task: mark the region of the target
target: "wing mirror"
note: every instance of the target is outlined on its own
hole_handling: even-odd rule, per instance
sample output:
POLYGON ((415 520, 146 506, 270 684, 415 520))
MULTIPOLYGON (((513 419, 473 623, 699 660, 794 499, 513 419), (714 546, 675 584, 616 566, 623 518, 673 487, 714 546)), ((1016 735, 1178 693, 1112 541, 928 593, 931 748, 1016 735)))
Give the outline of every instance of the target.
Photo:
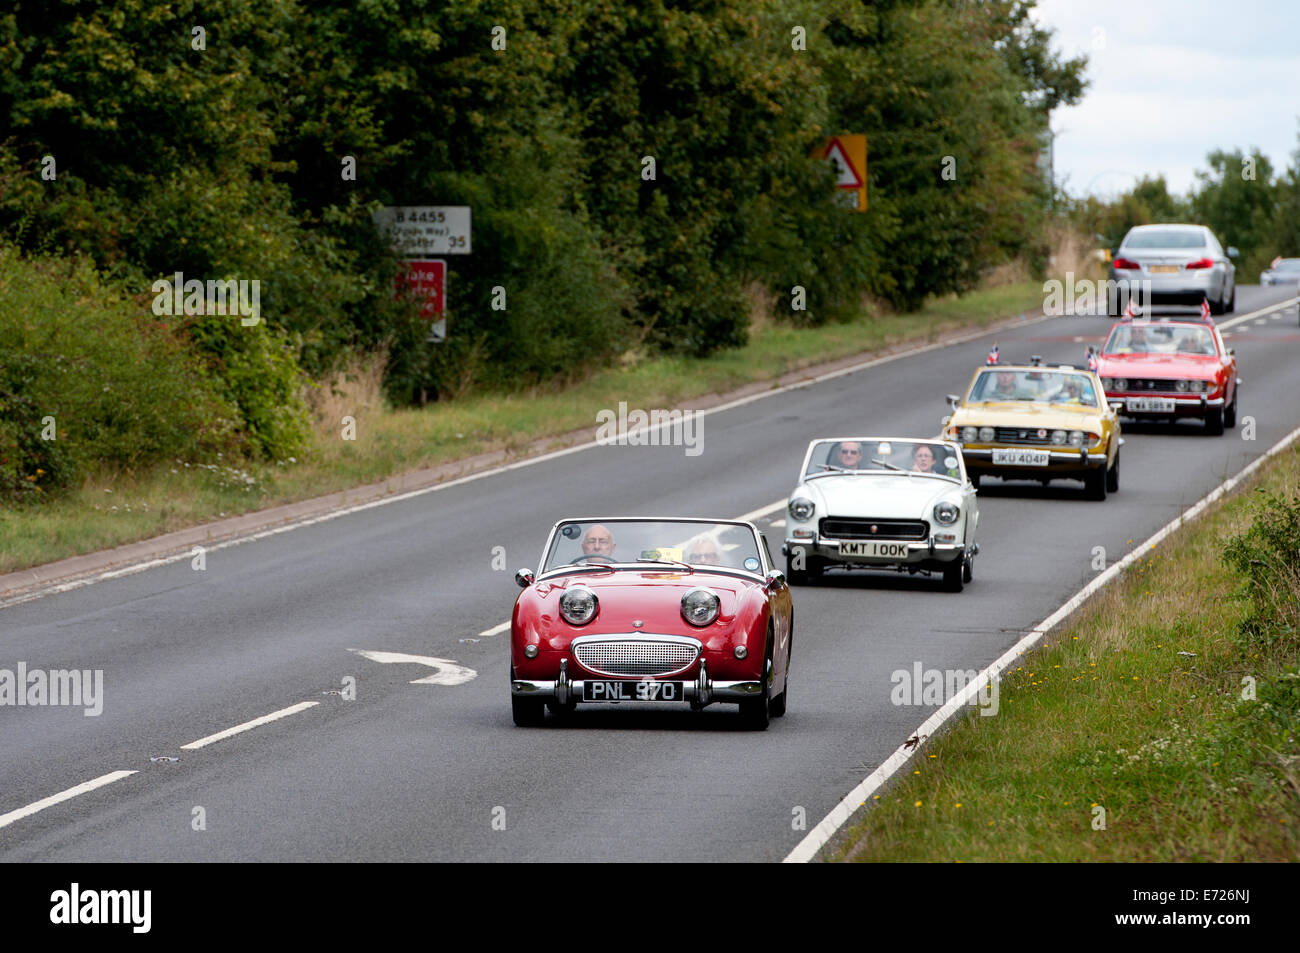
POLYGON ((526 588, 534 583, 535 576, 532 570, 527 568, 520 568, 515 575, 515 582, 522 588, 526 588))
POLYGON ((955 411, 960 403, 960 396, 953 394, 946 395, 946 399, 952 409, 955 411))
POLYGON ((1228 257, 1234 259, 1239 257, 1239 252, 1237 248, 1233 246, 1229 246, 1226 252, 1228 257))
POLYGON ((767 574, 765 578, 765 586, 770 591, 778 590, 782 588, 786 585, 786 578, 784 573, 777 569, 772 569, 767 574))
POLYGON ((1121 400, 1117 401, 1107 401, 1111 410, 1117 413, 1121 412, 1124 407, 1124 402, 1121 400))

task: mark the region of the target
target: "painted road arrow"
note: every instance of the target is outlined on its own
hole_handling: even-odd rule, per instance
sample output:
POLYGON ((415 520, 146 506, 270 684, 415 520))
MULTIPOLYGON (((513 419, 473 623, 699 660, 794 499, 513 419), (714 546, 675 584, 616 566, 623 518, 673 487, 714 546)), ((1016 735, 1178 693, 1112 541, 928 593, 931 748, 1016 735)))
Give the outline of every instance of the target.
POLYGON ((462 666, 453 660, 393 652, 351 649, 348 650, 376 662, 385 663, 402 663, 423 665, 436 669, 435 673, 419 679, 413 680, 410 684, 460 685, 473 679, 478 675, 475 670, 462 666))

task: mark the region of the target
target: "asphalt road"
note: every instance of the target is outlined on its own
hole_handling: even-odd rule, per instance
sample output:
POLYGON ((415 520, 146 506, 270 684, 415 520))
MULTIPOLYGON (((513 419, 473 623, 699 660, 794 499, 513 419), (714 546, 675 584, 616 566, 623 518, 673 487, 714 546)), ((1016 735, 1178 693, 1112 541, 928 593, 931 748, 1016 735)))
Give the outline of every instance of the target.
MULTIPOLYGON (((514 568, 535 565, 547 531, 556 518, 590 515, 740 516, 787 495, 809 438, 846 432, 932 435, 946 410, 944 394, 962 390, 996 338, 1005 359, 1040 353, 1048 360, 1080 360, 1087 342, 1100 342, 1110 323, 1105 317, 1062 317, 895 361, 704 417, 703 454, 688 457, 681 447, 597 447, 209 554, 202 573, 185 561, 0 610, 0 668, 104 670, 103 714, 87 718, 80 708, 0 706, 0 861, 779 860, 804 836, 791 822, 800 807, 810 827, 905 739, 932 709, 891 705, 891 672, 902 668, 981 669, 1091 579, 1093 546, 1118 557, 1300 424, 1295 388, 1300 337, 1295 309, 1238 325, 1225 335, 1239 355, 1242 415, 1255 418, 1256 438, 1204 436, 1198 423, 1125 428, 1121 489, 1105 502, 1084 501, 1081 484, 984 484, 976 579, 961 595, 939 592, 938 580, 885 574, 829 577, 822 585, 796 588, 790 713, 762 734, 738 730, 733 705, 690 711, 580 710, 568 725, 526 730, 512 726, 507 685, 508 635, 479 635, 508 618, 515 595, 514 568), (349 649, 397 652, 452 660, 478 674, 462 684, 411 684, 433 671, 418 664, 380 664, 349 649), (138 773, 5 825, 2 815, 118 769, 138 773), (196 750, 180 746, 300 702, 319 704, 196 750), (346 675, 356 678, 355 701, 335 694, 346 675), (493 570, 494 547, 504 547, 507 571, 493 570), (195 807, 202 807, 206 830, 194 830, 195 807)), ((1286 289, 1239 288, 1238 315, 1288 297, 1286 289)))

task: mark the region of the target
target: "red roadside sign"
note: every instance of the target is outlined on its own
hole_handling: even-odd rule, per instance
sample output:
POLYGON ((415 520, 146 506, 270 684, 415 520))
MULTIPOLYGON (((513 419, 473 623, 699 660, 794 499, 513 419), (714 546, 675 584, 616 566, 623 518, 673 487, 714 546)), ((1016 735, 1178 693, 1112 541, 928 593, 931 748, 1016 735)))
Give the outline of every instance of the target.
POLYGON ((394 290, 398 296, 405 295, 417 298, 421 303, 421 317, 431 321, 441 316, 445 310, 446 261, 440 260, 406 260, 402 262, 406 269, 398 273, 394 290))

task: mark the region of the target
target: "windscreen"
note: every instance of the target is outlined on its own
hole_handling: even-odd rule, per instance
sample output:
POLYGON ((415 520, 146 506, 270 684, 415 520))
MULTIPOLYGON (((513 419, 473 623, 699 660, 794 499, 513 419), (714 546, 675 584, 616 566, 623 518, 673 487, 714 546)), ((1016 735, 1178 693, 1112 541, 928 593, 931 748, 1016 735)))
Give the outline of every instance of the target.
POLYGON ((543 565, 543 572, 571 565, 602 565, 663 562, 683 563, 702 568, 713 566, 744 570, 759 573, 762 567, 756 534, 748 526, 702 521, 676 520, 667 521, 631 520, 609 520, 602 522, 564 522, 555 534, 543 565))
POLYGON ((1169 228, 1145 230, 1131 233, 1126 239, 1123 247, 1127 249, 1161 248, 1186 249, 1203 248, 1206 244, 1204 232, 1196 229, 1178 229, 1169 228))
POLYGON ((983 371, 976 380, 968 398, 969 402, 1017 401, 1071 404, 1093 407, 1099 406, 1097 393, 1089 375, 1075 372, 1047 369, 1000 369, 983 371))
POLYGON ((1122 325, 1113 329, 1104 349, 1104 354, 1180 354, 1210 356, 1217 353, 1213 335, 1209 327, 1190 325, 1122 325))
POLYGON ((814 443, 805 471, 805 476, 826 473, 844 473, 891 472, 928 473, 960 479, 960 462, 954 449, 938 441, 858 439, 841 438, 814 443))

